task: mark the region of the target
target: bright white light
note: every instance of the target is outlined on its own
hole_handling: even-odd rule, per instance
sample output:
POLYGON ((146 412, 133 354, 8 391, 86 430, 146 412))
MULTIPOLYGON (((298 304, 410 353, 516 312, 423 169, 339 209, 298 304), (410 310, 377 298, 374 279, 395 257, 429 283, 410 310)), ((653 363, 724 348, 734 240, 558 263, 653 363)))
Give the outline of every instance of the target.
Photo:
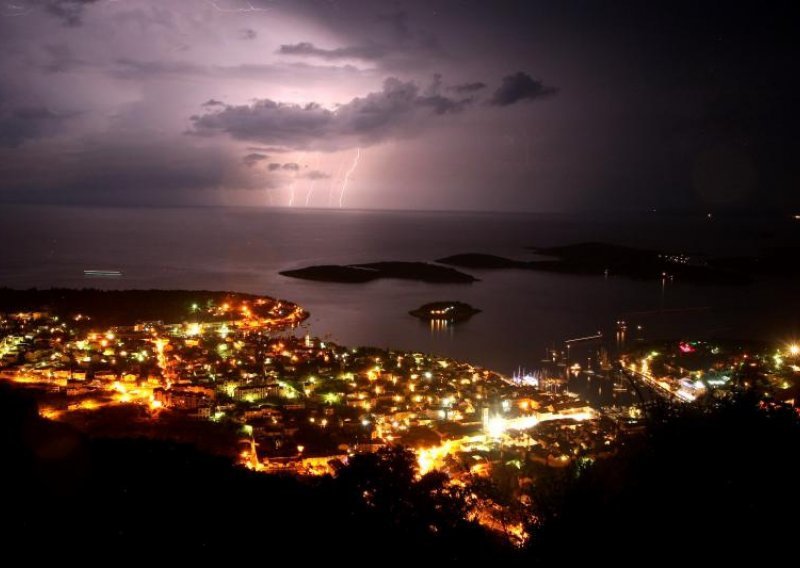
POLYGON ((504 433, 506 428, 505 421, 502 417, 496 416, 489 419, 487 423, 486 429, 489 436, 493 438, 500 438, 504 433))
POLYGON ((339 208, 343 207, 344 196, 350 177, 355 170, 358 164, 360 157, 360 147, 358 147, 356 153, 353 163, 351 167, 347 172, 344 178, 340 194, 339 201, 339 208))

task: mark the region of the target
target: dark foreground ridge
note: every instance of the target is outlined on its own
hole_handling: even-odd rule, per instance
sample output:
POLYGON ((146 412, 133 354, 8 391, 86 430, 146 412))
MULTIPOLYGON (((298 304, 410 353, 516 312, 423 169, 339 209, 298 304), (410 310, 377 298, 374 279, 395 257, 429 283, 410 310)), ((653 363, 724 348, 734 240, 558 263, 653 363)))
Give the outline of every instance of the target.
POLYGON ((477 281, 475 277, 451 268, 423 262, 406 262, 389 261, 350 265, 320 265, 279 272, 284 276, 302 279, 327 282, 348 283, 364 283, 383 278, 414 280, 427 283, 471 283, 477 281))
POLYGON ((400 561, 470 562, 493 560, 507 566, 555 566, 567 556, 578 565, 591 563, 636 566, 654 554, 668 562, 685 560, 689 543, 693 561, 720 562, 769 554, 772 559, 793 536, 795 524, 791 519, 800 504, 795 486, 800 471, 793 450, 800 440, 800 424, 794 411, 741 400, 652 414, 647 435, 606 460, 553 471, 525 489, 532 504, 528 546, 518 551, 463 517, 465 504, 475 493, 499 491, 483 485, 462 488, 447 484, 445 475, 435 471, 418 477, 413 455, 399 446, 356 456, 333 476, 305 479, 257 474, 185 444, 159 440, 94 437, 38 415, 35 401, 8 385, 0 383, 0 449, 5 461, 0 477, 6 490, 2 527, 7 553, 36 551, 37 559, 53 554, 62 559, 90 549, 93 555, 126 553, 126 557, 158 557, 256 559, 285 552, 307 561, 329 561, 330 555, 346 554, 349 566, 371 565, 386 553, 400 561))
POLYGON ((203 453, 190 445, 155 439, 93 437, 64 424, 39 417, 34 399, 0 381, 0 445, 5 465, 0 473, 5 493, 0 528, 3 532, 5 554, 19 552, 39 558, 57 557, 62 560, 79 555, 125 554, 125 558, 165 558, 230 560, 246 558, 252 561, 289 554, 307 562, 329 561, 332 555, 346 554, 348 565, 374 565, 374 560, 390 551, 393 557, 411 563, 423 550, 427 559, 443 562, 511 555, 511 549, 499 538, 464 518, 465 491, 447 485, 445 475, 435 472, 416 478, 414 454, 400 447, 356 456, 333 477, 309 478, 259 474, 234 465, 231 460, 203 453))
POLYGON ((438 301, 425 304, 418 308, 409 312, 409 314, 425 321, 440 320, 445 320, 449 322, 460 322, 468 319, 481 311, 466 303, 454 301, 438 301))

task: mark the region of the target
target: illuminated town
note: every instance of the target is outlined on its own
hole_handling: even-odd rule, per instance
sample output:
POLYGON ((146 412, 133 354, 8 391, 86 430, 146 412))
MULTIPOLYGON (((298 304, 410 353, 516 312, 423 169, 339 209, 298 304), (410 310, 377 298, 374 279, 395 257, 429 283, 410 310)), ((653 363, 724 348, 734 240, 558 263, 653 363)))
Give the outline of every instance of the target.
MULTIPOLYGON (((301 326, 309 314, 294 303, 229 293, 222 302, 188 302, 181 322, 144 321, 98 329, 93 316, 79 313, 26 312, 5 314, 0 321, 0 377, 37 393, 41 416, 104 435, 145 436, 198 443, 213 453, 231 457, 244 467, 267 473, 289 473, 301 476, 334 474, 354 455, 398 444, 415 450, 420 475, 436 469, 445 472, 455 485, 510 469, 520 487, 530 482, 528 466, 560 468, 613 455, 620 443, 639 432, 644 409, 658 399, 684 404, 706 396, 724 396, 736 388, 758 388, 765 397, 781 404, 795 405, 800 367, 800 348, 795 344, 755 349, 686 341, 629 349, 613 364, 605 358, 597 371, 564 361, 562 353, 553 352, 553 365, 537 374, 519 373, 509 377, 469 364, 424 354, 369 348, 350 348, 309 336, 301 326), (600 377, 601 369, 647 394, 634 404, 593 407, 566 388, 565 377, 581 373, 600 377)), ((527 538, 520 522, 500 522, 499 505, 485 502, 471 516, 520 544, 527 538)))

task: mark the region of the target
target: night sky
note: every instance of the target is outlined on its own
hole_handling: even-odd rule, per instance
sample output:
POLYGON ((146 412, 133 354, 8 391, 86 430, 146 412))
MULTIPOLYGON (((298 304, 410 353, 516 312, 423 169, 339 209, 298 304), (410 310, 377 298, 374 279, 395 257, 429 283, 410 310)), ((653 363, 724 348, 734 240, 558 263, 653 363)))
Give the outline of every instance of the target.
POLYGON ((800 213, 798 128, 797 21, 788 2, 608 2, 449 0, 398 1, 314 0, 10 0, 0 5, 0 202, 137 206, 212 205, 537 211, 638 210, 762 210, 800 213))

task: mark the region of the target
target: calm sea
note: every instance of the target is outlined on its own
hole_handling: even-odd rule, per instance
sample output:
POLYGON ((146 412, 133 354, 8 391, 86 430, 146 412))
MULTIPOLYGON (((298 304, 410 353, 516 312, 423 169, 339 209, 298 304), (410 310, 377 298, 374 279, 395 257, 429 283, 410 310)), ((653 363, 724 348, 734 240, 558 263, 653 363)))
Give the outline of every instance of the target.
POLYGON ((792 279, 763 280, 748 286, 695 286, 682 283, 639 282, 626 279, 561 275, 521 271, 470 271, 482 281, 469 285, 437 285, 391 280, 355 285, 308 282, 281 277, 279 271, 313 264, 346 263, 386 260, 432 260, 457 253, 483 252, 523 259, 531 257, 526 246, 563 244, 591 240, 643 246, 660 246, 691 253, 749 254, 764 246, 799 242, 800 222, 790 220, 687 217, 646 215, 621 217, 526 214, 498 214, 184 208, 157 209, 14 206, 0 205, 0 285, 14 287, 76 287, 222 289, 272 295, 298 302, 311 311, 310 332, 348 345, 371 345, 437 353, 509 372, 519 367, 536 368, 548 347, 561 347, 564 340, 603 331, 611 338, 618 318, 643 327, 639 335, 647 338, 717 336, 789 340, 800 332, 800 289, 792 279), (437 331, 407 314, 408 310, 435 300, 461 300, 484 311, 466 323, 437 331), (114 280, 84 279, 83 270, 120 270, 124 276, 114 280))

